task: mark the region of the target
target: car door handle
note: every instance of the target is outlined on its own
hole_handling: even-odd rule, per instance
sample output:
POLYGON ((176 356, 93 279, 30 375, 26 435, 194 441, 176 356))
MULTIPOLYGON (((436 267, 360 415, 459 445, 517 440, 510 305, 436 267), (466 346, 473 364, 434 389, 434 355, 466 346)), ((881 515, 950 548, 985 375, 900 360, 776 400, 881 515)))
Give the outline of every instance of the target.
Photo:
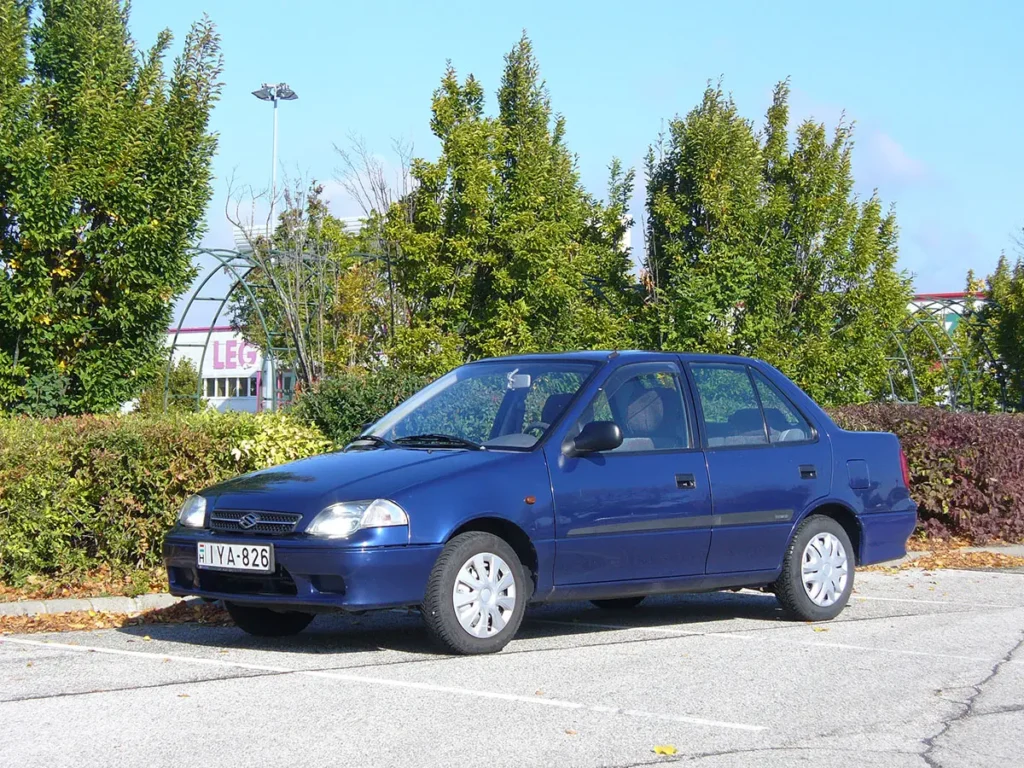
POLYGON ((676 474, 675 477, 677 488, 685 490, 689 490, 696 489, 696 482, 694 474, 676 474))
POLYGON ((815 465, 802 465, 799 467, 801 479, 817 479, 817 471, 815 465))

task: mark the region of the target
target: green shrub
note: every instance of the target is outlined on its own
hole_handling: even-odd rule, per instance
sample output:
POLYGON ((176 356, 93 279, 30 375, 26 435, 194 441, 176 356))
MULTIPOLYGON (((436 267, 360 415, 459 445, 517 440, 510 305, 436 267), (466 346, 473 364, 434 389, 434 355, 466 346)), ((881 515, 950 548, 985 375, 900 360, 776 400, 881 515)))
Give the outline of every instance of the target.
POLYGON ((832 409, 831 414, 842 427, 849 429, 893 432, 899 437, 911 469, 911 495, 918 504, 921 527, 926 534, 942 537, 956 536, 980 543, 993 539, 1024 541, 1024 414, 951 413, 940 408, 875 404, 832 409))
POLYGON ((40 419, 21 417, 0 418, 0 580, 19 583, 32 574, 65 575, 105 565, 115 568, 150 567, 159 563, 161 541, 184 497, 209 485, 236 475, 325 451, 332 446, 318 431, 282 414, 205 413, 185 416, 150 417, 142 415, 40 419))
POLYGON ((165 362, 141 392, 138 401, 138 412, 149 414, 158 414, 168 411, 182 413, 195 412, 201 409, 196 397, 200 386, 200 374, 192 360, 183 356, 172 366, 168 375, 165 362), (167 396, 165 405, 165 388, 167 396))
POLYGON ((429 382, 429 378, 413 373, 388 368, 373 372, 353 370, 322 381, 317 388, 302 394, 292 412, 298 417, 318 427, 322 433, 339 445, 349 442, 361 432, 364 424, 378 419, 429 382))

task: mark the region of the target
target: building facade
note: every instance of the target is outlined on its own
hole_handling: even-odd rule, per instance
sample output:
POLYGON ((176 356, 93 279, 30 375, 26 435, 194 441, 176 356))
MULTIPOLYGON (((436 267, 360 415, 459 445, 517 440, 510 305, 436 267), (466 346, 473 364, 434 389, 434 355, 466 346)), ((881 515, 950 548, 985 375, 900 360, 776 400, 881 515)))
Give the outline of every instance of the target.
POLYGON ((200 375, 202 396, 207 405, 220 411, 232 410, 254 412, 271 408, 276 403, 291 401, 294 391, 296 378, 292 372, 274 372, 258 347, 247 342, 229 326, 217 326, 212 328, 196 327, 169 330, 167 334, 167 346, 174 345, 173 363, 183 358, 191 360, 200 375))

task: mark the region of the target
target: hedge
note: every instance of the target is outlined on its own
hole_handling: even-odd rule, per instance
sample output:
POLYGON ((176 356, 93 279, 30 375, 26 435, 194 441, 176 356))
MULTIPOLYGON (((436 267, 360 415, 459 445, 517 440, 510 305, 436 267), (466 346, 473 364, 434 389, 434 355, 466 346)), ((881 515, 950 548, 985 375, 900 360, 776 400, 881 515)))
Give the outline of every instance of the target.
POLYGON ((173 522, 175 511, 188 494, 231 476, 321 452, 332 446, 319 431, 293 418, 276 414, 204 414, 181 416, 120 416, 35 419, 28 417, 0 417, 0 581, 19 584, 32 574, 65 576, 105 565, 114 568, 152 567, 159 563, 161 538, 173 522))
POLYGON ((922 530, 929 535, 943 537, 955 536, 977 543, 998 539, 1008 541, 1024 541, 1024 414, 953 413, 932 407, 884 405, 879 404, 832 409, 833 416, 843 428, 894 432, 899 436, 911 469, 911 494, 918 504, 922 530))
POLYGON ((297 417, 315 425, 330 439, 340 445, 344 445, 362 432, 363 425, 384 415, 428 383, 429 379, 421 376, 392 369, 370 372, 355 369, 318 383, 317 388, 302 395, 293 411, 297 417))
MULTIPOLYGON (((384 384, 351 378, 326 387, 291 414, 203 414, 172 416, 67 417, 55 420, 0 416, 0 581, 19 584, 31 575, 69 576, 103 566, 126 569, 159 565, 161 539, 182 500, 195 490, 235 475, 328 450, 335 444, 325 433, 347 440, 360 423, 383 413, 410 383, 396 378, 384 384), (316 417, 319 429, 302 420, 316 417)), ((919 504, 923 530, 931 535, 960 537, 979 543, 994 539, 1024 541, 1024 415, 950 413, 935 408, 870 405, 833 409, 833 416, 845 428, 893 431, 900 437, 912 467, 912 495, 919 504)))

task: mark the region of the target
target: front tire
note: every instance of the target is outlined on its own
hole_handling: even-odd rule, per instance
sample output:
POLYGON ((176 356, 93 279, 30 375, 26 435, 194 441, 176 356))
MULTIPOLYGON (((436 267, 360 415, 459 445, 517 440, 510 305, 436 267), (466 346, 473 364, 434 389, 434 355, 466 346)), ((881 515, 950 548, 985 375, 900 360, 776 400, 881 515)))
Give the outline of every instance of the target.
POLYGON ((778 600, 791 617, 805 621, 826 621, 835 618, 847 604, 854 585, 855 553, 848 535, 842 526, 832 518, 820 515, 812 515, 803 521, 797 529, 786 552, 781 575, 773 586, 778 600))
POLYGON ((513 638, 522 622, 526 603, 530 596, 525 572, 520 560, 510 545, 501 538, 485 532, 468 532, 455 537, 445 546, 430 575, 423 604, 423 615, 429 632, 435 642, 446 652, 466 655, 498 652, 513 638))
POLYGON ((225 602, 225 608, 237 626, 250 635, 262 637, 283 637, 297 634, 304 630, 311 622, 315 618, 315 614, 293 611, 280 612, 261 607, 242 605, 230 602, 225 602))

